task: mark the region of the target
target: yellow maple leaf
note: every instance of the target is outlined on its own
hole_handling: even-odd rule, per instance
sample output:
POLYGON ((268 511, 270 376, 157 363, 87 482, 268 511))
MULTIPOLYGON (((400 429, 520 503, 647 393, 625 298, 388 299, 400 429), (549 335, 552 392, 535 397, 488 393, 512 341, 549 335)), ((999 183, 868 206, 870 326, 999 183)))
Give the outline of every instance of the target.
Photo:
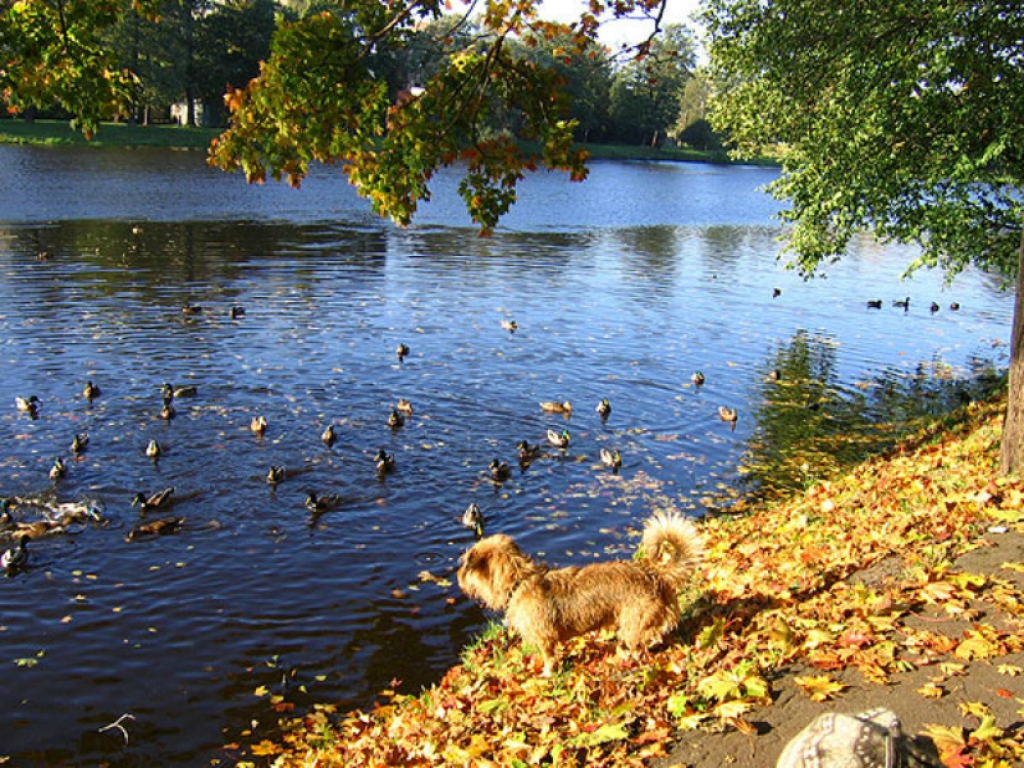
POLYGON ((933 683, 926 683, 915 691, 926 698, 941 698, 946 695, 946 691, 940 686, 933 683))
POLYGON ((810 676, 796 677, 794 681, 797 686, 814 701, 824 701, 829 699, 844 690, 847 686, 840 682, 834 681, 826 675, 810 676))
POLYGON ((269 756, 278 754, 280 751, 280 747, 269 740, 264 740, 254 745, 249 749, 254 756, 269 756))

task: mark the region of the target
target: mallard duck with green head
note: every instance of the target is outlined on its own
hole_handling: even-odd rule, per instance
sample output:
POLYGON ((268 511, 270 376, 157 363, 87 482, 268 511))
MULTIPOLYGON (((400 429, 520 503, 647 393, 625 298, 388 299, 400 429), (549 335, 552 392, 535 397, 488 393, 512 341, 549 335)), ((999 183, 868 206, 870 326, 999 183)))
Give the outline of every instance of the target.
POLYGON ((136 493, 132 500, 132 506, 138 506, 141 514, 146 514, 151 511, 170 506, 171 502, 171 498, 174 492, 174 487, 168 487, 158 492, 148 496, 142 493, 136 493))
POLYGON ((553 429, 547 429, 547 438, 549 442, 556 447, 564 449, 568 447, 571 437, 570 433, 564 429, 560 432, 553 429))
POLYGON ((700 387, 704 385, 706 378, 702 371, 699 370, 694 372, 691 376, 691 381, 695 386, 700 387))
POLYGON ((151 439, 148 443, 145 450, 146 456, 152 459, 156 459, 160 457, 163 451, 159 443, 155 439, 151 439))

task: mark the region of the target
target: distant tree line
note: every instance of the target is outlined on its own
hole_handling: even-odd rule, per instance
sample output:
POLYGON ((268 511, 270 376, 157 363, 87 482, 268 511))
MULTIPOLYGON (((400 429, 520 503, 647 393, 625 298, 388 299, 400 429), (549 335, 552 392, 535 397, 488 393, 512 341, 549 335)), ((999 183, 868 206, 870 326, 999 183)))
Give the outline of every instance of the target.
MULTIPOLYGON (((227 119, 223 95, 232 88, 241 88, 260 73, 260 63, 272 55, 274 32, 282 22, 322 12, 344 15, 344 3, 324 0, 163 0, 156 14, 138 12, 132 0, 119 0, 124 6, 119 22, 106 31, 101 42, 134 77, 133 109, 121 118, 139 124, 173 121, 190 126, 224 127, 227 119)), ((595 43, 581 51, 572 39, 540 35, 505 41, 522 60, 557 71, 569 106, 569 118, 575 121, 574 137, 581 142, 660 146, 669 139, 702 150, 721 149, 721 143, 704 118, 709 86, 696 67, 696 46, 690 33, 684 26, 670 26, 647 46, 643 56, 621 56, 595 43)), ((443 16, 421 25, 412 36, 383 41, 373 52, 371 66, 386 81, 395 98, 423 84, 449 64, 451 55, 477 44, 482 51, 490 41, 478 21, 462 16, 443 16)), ((516 134, 516 115, 496 108, 488 117, 490 130, 516 134)), ((64 117, 60 108, 40 103, 22 115, 64 117)))

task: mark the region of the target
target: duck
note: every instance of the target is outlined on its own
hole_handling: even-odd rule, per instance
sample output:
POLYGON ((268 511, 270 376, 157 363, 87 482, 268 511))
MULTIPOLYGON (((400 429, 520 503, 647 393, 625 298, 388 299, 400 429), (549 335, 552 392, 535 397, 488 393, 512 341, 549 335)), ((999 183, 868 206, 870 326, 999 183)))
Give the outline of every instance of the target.
POLYGON ((897 308, 901 308, 905 310, 905 311, 909 309, 910 301, 910 297, 908 296, 903 300, 897 300, 893 301, 893 306, 897 308))
POLYGON ((482 512, 476 503, 470 503, 464 512, 462 518, 462 524, 466 527, 473 530, 478 540, 483 537, 483 525, 484 521, 482 512))
POLYGON ((777 287, 773 289, 772 296, 773 298, 777 298, 782 295, 782 290, 777 287))
POLYGON ((621 456, 618 450, 610 450, 606 448, 600 448, 600 457, 603 464, 615 470, 619 469, 622 463, 621 456))
POLYGON ((274 465, 269 468, 266 477, 266 482, 271 485, 276 485, 286 479, 286 468, 282 465, 274 465))
POLYGON ((28 562, 28 557, 27 544, 30 539, 28 535, 22 535, 19 539, 17 547, 6 550, 0 558, 0 565, 8 576, 12 576, 25 568, 28 562))
POLYGON ((36 415, 41 401, 36 395, 31 395, 27 397, 17 396, 15 398, 16 407, 18 411, 32 415, 36 415))
POLYGON ((335 494, 319 495, 314 492, 310 491, 307 495, 304 505, 315 515, 321 515, 337 507, 341 502, 341 497, 335 494))
POLYGON ((719 406, 718 412, 721 420, 727 422, 736 422, 738 418, 738 414, 736 409, 731 408, 724 406, 719 406))
POLYGON ((400 362, 408 355, 410 351, 408 346, 404 343, 400 343, 395 351, 400 362))
POLYGON ((144 453, 151 459, 157 459, 163 452, 161 447, 155 439, 151 439, 148 443, 144 453))
POLYGON ((268 427, 268 422, 265 416, 260 415, 252 417, 250 424, 250 430, 255 434, 262 437, 265 433, 268 427))
POLYGON ((376 471, 378 475, 383 475, 394 471, 396 464, 394 454, 388 454, 381 448, 374 458, 376 465, 376 471))
POLYGON ((179 531, 186 519, 182 517, 163 517, 148 523, 138 525, 129 532, 126 541, 133 541, 141 537, 169 534, 179 531))
POLYGON ((56 524, 61 529, 72 523, 78 523, 90 520, 98 523, 102 520, 100 509, 94 502, 64 502, 56 504, 47 505, 49 510, 53 513, 56 524))
POLYGON ((404 398, 400 398, 397 403, 396 410, 410 417, 413 413, 413 407, 410 401, 404 398))
POLYGON ((543 401, 539 403, 541 410, 545 412, 554 413, 560 413, 571 414, 573 407, 571 401, 567 401, 562 402, 552 401, 543 401))
POLYGON ((56 457, 48 473, 51 480, 57 480, 65 476, 66 476, 67 470, 66 465, 62 458, 56 457))
POLYGON ((9 513, 2 518, 7 521, 3 523, 5 533, 11 538, 21 538, 26 537, 32 539, 41 538, 60 531, 62 529, 59 523, 51 520, 39 520, 28 522, 16 522, 11 519, 9 513))
POLYGON ((84 399, 91 400, 100 396, 101 394, 101 390, 99 386, 94 384, 90 379, 84 387, 82 392, 84 399))
POLYGON ((74 435, 70 448, 71 452, 76 455, 79 455, 85 451, 89 443, 89 436, 85 433, 79 433, 74 435))
POLYGON ((605 398, 598 403, 595 409, 602 419, 606 419, 611 412, 611 408, 609 400, 605 398))
POLYGON ((405 417, 396 409, 392 409, 388 417, 387 423, 390 428, 395 429, 402 427, 405 423, 405 417))
POLYGON ((174 492, 174 487, 168 487, 160 491, 147 497, 142 493, 136 493, 131 502, 133 507, 138 506, 141 514, 164 507, 170 506, 172 496, 174 492))
POLYGON ((159 413, 159 416, 162 420, 169 421, 175 418, 176 412, 171 398, 165 398, 161 409, 159 413))
POLYGON ((239 305, 235 305, 229 308, 229 315, 231 319, 237 319, 244 316, 246 312, 245 308, 239 305))
POLYGON ((502 329, 514 333, 518 328, 516 320, 502 319, 501 324, 502 329))
POLYGON ((182 314, 188 316, 192 316, 197 315, 202 313, 203 309, 201 305, 196 305, 186 302, 183 306, 181 310, 182 314))
POLYGON ((869 300, 866 302, 867 308, 872 309, 882 309, 882 299, 876 299, 874 300, 869 300))
POLYGON ((950 305, 949 309, 952 311, 959 311, 960 309, 960 304, 957 302, 952 302, 950 305))
POLYGON ((691 376, 691 381, 695 386, 700 387, 706 382, 706 378, 702 371, 699 370, 694 372, 691 376))
POLYGON ((930 310, 933 314, 939 311, 940 309, 940 305, 936 302, 933 301, 930 306, 930 310))
POLYGON ((778 369, 771 369, 767 375, 767 378, 771 381, 780 381, 782 377, 782 372, 778 369))
POLYGON ((560 448, 567 448, 571 440, 571 436, 567 429, 558 432, 553 429, 548 429, 547 434, 548 441, 553 445, 560 448))
POLYGON ((161 393, 165 399, 171 399, 181 397, 191 397, 197 395, 198 389, 196 385, 185 385, 178 387, 174 387, 170 382, 165 382, 161 388, 161 393))
POLYGON ((320 436, 323 443, 329 448, 333 446, 337 438, 333 424, 329 424, 323 431, 320 436))
POLYGON ((496 458, 490 463, 489 468, 492 479, 497 482, 501 482, 508 479, 511 474, 511 470, 508 464, 496 458))
POLYGON ((538 456, 542 450, 540 445, 532 444, 525 440, 521 440, 517 445, 518 456, 520 463, 528 463, 538 456))

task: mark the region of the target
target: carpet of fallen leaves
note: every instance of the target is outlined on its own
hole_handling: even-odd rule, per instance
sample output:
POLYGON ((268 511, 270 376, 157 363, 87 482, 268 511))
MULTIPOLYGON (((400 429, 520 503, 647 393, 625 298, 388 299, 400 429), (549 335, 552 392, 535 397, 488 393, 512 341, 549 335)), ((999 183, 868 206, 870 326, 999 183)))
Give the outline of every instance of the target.
MULTIPOLYGON (((498 629, 475 645, 439 683, 416 697, 384 692, 375 709, 344 714, 327 705, 282 721, 284 738, 250 746, 249 756, 281 766, 498 765, 633 766, 664 753, 679 730, 713 727, 751 731, 748 713, 771 702, 771 670, 798 662, 817 671, 796 681, 816 701, 834 697, 843 687, 832 675, 853 665, 870 681, 884 685, 893 675, 939 658, 994 659, 1024 649, 1024 596, 1009 581, 953 571, 951 562, 971 547, 978 534, 995 525, 1024 527, 1024 483, 998 474, 998 448, 1003 400, 973 405, 926 428, 894 449, 783 503, 727 517, 707 517, 702 524, 708 540, 707 562, 685 598, 685 619, 667 646, 638 660, 617 653, 610 637, 588 637, 569 645, 565 669, 553 679, 540 678, 540 659, 498 629), (1003 630, 978 621, 964 637, 954 638, 913 628, 903 620, 913 611, 937 608, 954 615, 978 599, 987 602, 1009 622, 1003 630), (876 587, 846 578, 886 558, 898 561, 897 576, 876 587)), ((974 728, 935 728, 932 734, 946 765, 1002 766, 1024 758, 1024 746, 981 711, 974 728)))

